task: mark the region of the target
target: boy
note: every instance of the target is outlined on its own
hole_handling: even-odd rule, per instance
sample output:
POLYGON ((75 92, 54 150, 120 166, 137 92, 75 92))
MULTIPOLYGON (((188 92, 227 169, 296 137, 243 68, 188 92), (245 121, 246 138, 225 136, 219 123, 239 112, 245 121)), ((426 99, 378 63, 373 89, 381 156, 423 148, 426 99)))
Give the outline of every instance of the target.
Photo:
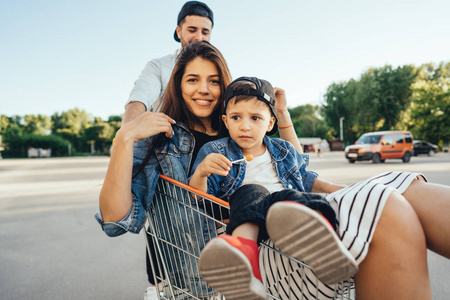
POLYGON ((230 222, 227 227, 227 235, 219 236, 207 244, 200 257, 199 266, 203 279, 229 299, 266 299, 266 294, 259 270, 258 257, 258 242, 270 238, 280 250, 310 265, 318 278, 325 283, 335 283, 348 278, 357 272, 357 266, 355 260, 341 242, 335 232, 337 222, 334 212, 328 202, 319 195, 305 192, 321 192, 323 185, 330 184, 317 179, 317 173, 306 170, 308 156, 299 154, 290 143, 279 139, 270 139, 266 135, 272 135, 278 130, 275 105, 275 93, 269 82, 252 77, 241 77, 231 83, 225 93, 223 120, 230 133, 230 138, 224 138, 206 144, 199 152, 189 184, 193 187, 220 198, 227 198, 230 204, 230 222), (250 154, 255 158, 248 163, 241 161, 237 165, 232 162, 250 154))

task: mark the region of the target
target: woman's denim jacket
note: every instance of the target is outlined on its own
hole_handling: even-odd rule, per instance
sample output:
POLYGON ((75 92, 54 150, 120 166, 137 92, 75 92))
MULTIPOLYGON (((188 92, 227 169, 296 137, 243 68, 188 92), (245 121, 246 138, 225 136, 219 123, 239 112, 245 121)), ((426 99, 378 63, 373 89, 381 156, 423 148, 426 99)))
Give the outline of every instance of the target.
MULTIPOLYGON (((263 141, 266 146, 271 157, 272 163, 282 184, 287 188, 293 189, 304 192, 311 192, 313 184, 318 175, 315 172, 307 171, 306 167, 309 163, 309 155, 301 154, 296 150, 292 144, 284 140, 265 136, 263 141)), ((225 198, 241 186, 245 176, 246 168, 246 164, 243 160, 240 164, 233 164, 227 176, 223 176, 212 174, 208 177, 208 193, 219 198, 225 198)), ((191 175, 201 161, 210 153, 218 153, 224 155, 231 161, 243 158, 242 151, 239 145, 228 137, 209 142, 200 149, 191 172, 191 175)))
POLYGON ((139 171, 141 164, 147 153, 148 148, 155 136, 140 141, 134 144, 134 150, 132 189, 132 205, 128 214, 121 221, 115 222, 104 222, 99 207, 95 215, 96 220, 101 224, 103 229, 108 236, 117 236, 123 234, 128 231, 134 233, 139 233, 145 222, 146 214, 154 197, 154 193, 160 173, 184 183, 188 183, 187 179, 195 141, 194 137, 184 125, 173 126, 174 133, 173 137, 160 149, 156 149, 155 153, 152 153, 148 162, 140 173, 139 171))

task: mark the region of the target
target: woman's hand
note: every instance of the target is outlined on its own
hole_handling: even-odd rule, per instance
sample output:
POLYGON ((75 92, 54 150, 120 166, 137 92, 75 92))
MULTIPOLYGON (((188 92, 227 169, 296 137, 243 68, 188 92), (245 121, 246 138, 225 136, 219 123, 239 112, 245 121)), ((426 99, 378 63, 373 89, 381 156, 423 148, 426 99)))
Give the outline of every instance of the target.
POLYGON ((232 164, 226 157, 220 154, 216 153, 212 153, 205 157, 205 158, 198 166, 195 172, 201 177, 208 177, 212 174, 218 174, 216 175, 226 176, 228 173, 232 164))
POLYGON ((137 117, 133 120, 123 126, 120 130, 122 135, 128 140, 132 140, 135 142, 164 132, 167 137, 173 137, 173 132, 172 125, 177 123, 174 120, 165 114, 161 113, 147 111, 137 117))
POLYGON ((285 92, 283 89, 275 87, 274 89, 276 100, 276 107, 277 113, 282 113, 287 111, 287 101, 285 92))
POLYGON ((292 120, 289 112, 287 108, 287 103, 286 94, 284 90, 280 88, 275 87, 274 89, 275 93, 278 124, 279 132, 281 138, 292 143, 299 153, 303 153, 303 149, 298 140, 292 120))
POLYGON ((286 94, 284 90, 276 87, 274 88, 276 100, 276 105, 278 124, 279 127, 283 127, 291 125, 292 123, 291 119, 290 114, 287 108, 287 103, 286 94))

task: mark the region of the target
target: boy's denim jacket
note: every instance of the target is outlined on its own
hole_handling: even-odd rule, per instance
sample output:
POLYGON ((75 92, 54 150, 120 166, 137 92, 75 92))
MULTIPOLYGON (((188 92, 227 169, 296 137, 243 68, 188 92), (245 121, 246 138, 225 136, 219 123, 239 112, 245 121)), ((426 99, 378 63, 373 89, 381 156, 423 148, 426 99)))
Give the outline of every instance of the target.
MULTIPOLYGON (((263 141, 266 146, 271 157, 272 163, 282 184, 287 188, 293 189, 304 192, 311 192, 313 184, 318 175, 317 173, 305 170, 309 162, 309 155, 301 154, 296 150, 292 144, 284 140, 265 136, 263 141)), ((220 198, 225 198, 242 185, 246 170, 246 164, 243 160, 240 164, 233 164, 227 176, 223 176, 212 174, 208 177, 208 188, 207 193, 220 198)), ((242 150, 239 145, 230 138, 227 137, 207 143, 200 149, 191 172, 191 175, 208 154, 213 153, 218 153, 224 155, 231 161, 243 158, 242 150)))
POLYGON ((134 233, 139 233, 145 222, 146 214, 153 199, 155 189, 160 173, 179 181, 187 184, 188 173, 195 142, 194 136, 190 132, 182 123, 173 127, 174 134, 162 148, 156 149, 141 172, 138 173, 142 162, 146 156, 150 143, 156 136, 141 140, 134 145, 133 173, 132 186, 132 205, 130 211, 121 221, 115 222, 104 222, 99 207, 95 215, 96 220, 101 224, 102 228, 108 236, 117 236, 123 234, 128 231, 134 233))

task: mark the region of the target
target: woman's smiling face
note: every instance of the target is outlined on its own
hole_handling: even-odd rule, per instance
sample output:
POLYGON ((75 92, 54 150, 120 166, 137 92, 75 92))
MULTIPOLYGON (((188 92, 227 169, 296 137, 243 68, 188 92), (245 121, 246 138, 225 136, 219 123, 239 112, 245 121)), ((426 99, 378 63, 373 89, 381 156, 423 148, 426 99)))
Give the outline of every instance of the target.
POLYGON ((181 84, 181 90, 183 98, 190 111, 205 124, 210 124, 212 114, 219 104, 219 99, 221 95, 220 77, 216 65, 210 61, 197 57, 186 65, 181 84))

